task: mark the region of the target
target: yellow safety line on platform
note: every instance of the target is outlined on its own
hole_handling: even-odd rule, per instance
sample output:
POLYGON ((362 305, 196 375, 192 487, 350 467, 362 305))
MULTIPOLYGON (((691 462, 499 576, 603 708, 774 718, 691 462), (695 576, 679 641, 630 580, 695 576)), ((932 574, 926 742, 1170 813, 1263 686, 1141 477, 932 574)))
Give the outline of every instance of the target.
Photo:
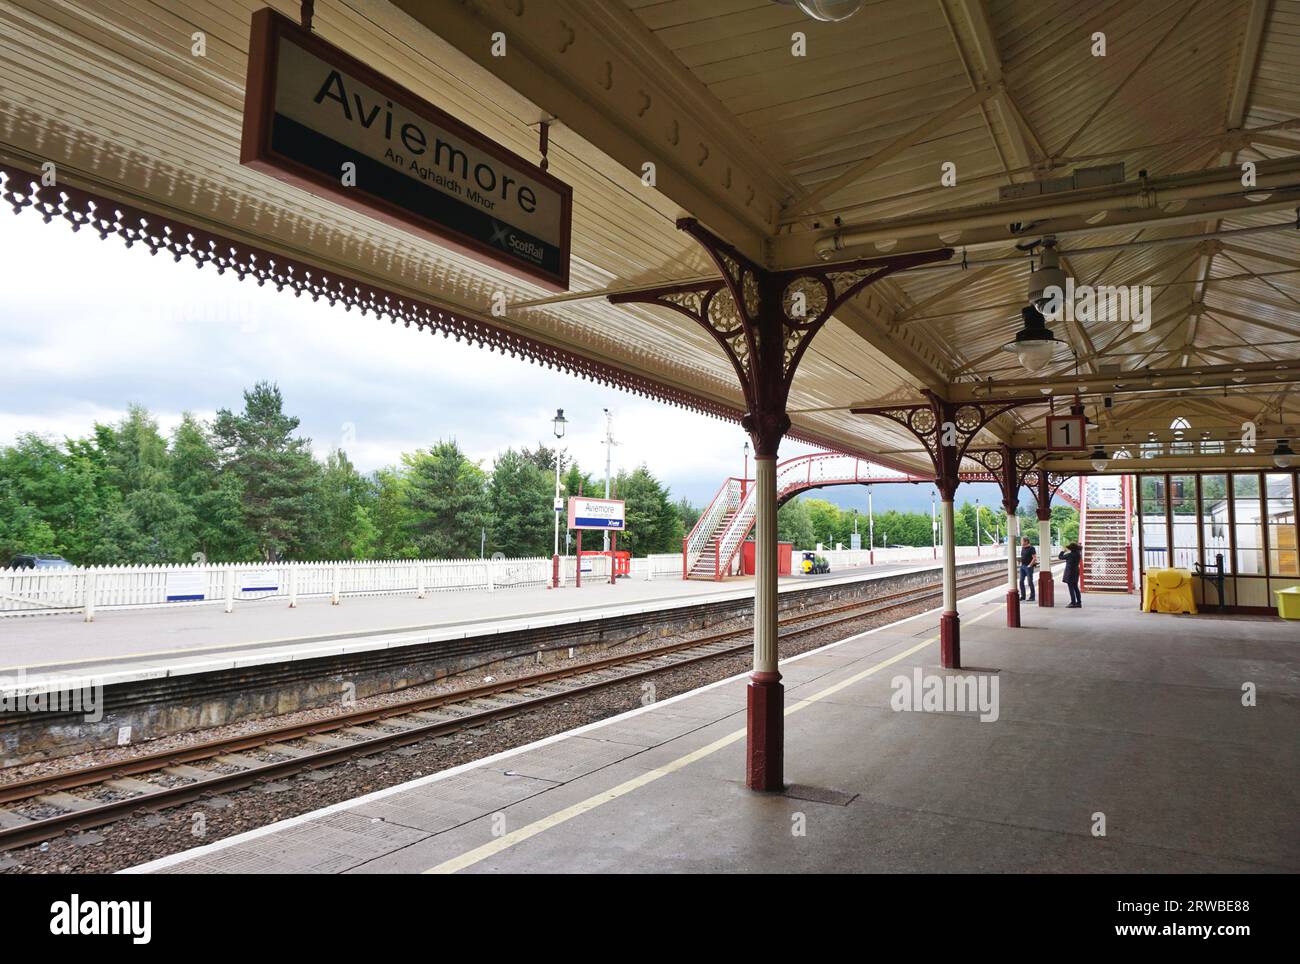
MULTIPOLYGON (((671 774, 736 742, 746 736, 746 729, 742 728, 673 761, 538 820, 456 857, 425 870, 424 874, 451 874, 467 868, 530 838, 671 774)), ((783 711, 788 716, 844 689, 918 652, 940 639, 936 635, 791 705, 783 711)), ((970 625, 1000 610, 991 610, 963 622, 970 625)))

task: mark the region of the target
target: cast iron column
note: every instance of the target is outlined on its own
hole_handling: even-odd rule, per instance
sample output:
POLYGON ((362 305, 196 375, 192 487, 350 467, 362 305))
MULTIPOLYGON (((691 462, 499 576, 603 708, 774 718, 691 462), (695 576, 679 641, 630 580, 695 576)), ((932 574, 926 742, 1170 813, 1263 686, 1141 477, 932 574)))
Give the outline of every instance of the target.
POLYGON ((752 790, 779 790, 783 788, 783 687, 778 669, 777 554, 776 456, 758 449, 755 462, 756 532, 755 602, 753 668, 747 690, 747 750, 746 783, 752 790))
POLYGON ((741 422, 756 452, 755 494, 756 557, 753 667, 747 693, 747 785, 753 790, 776 791, 783 789, 783 690, 778 663, 776 520, 777 509, 776 462, 780 441, 791 426, 785 406, 798 363, 814 336, 844 302, 880 278, 906 267, 946 260, 953 254, 949 249, 782 271, 767 270, 689 218, 678 221, 678 227, 701 244, 721 274, 721 278, 608 295, 610 302, 653 304, 683 314, 709 331, 734 368, 744 395, 745 409, 741 422))
POLYGON ((1009 628, 1019 628, 1021 624, 1016 538, 1016 519, 1017 497, 1019 485, 1019 468, 1017 462, 1017 452, 1004 446, 1001 486, 1003 497, 1003 507, 1006 515, 1008 548, 1008 588, 1006 596, 1006 623, 1009 628))
POLYGON ((1039 525, 1039 558, 1040 568, 1038 576, 1038 606, 1043 607, 1054 607, 1054 583, 1052 573, 1051 544, 1051 495, 1050 482, 1047 471, 1043 470, 1039 474, 1037 497, 1037 517, 1039 525))
POLYGON ((955 539, 954 534, 954 492, 941 489, 941 520, 943 535, 943 611, 940 618, 941 665, 946 668, 960 668, 960 626, 957 608, 955 539))

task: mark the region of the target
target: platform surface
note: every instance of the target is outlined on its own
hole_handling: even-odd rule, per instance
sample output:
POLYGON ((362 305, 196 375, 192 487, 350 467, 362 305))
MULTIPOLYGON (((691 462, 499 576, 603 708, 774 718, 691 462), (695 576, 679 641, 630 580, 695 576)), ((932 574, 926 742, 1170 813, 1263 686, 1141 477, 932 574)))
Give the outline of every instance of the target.
POLYGON ((966 671, 939 669, 935 613, 926 614, 784 661, 787 794, 758 794, 743 787, 745 678, 733 679, 506 753, 135 868, 142 872, 802 872, 806 871, 1047 872, 1271 872, 1300 870, 1300 743, 1300 644, 1293 623, 1138 613, 1135 596, 1085 595, 1084 609, 1024 607, 1022 629, 1007 630, 1000 587, 963 603, 962 650, 966 671), (978 713, 902 711, 891 708, 895 678, 916 674, 998 679, 997 720, 982 723, 978 713), (1243 706, 1244 683, 1255 685, 1256 706, 1243 706))
MULTIPOLYGON (((78 612, 0 617, 0 686, 22 674, 23 686, 38 686, 47 679, 62 687, 72 678, 90 678, 102 685, 146 678, 204 672, 506 632, 753 597, 753 577, 739 577, 717 582, 673 578, 620 580, 614 587, 603 581, 551 590, 543 587, 430 593, 422 600, 413 595, 345 596, 337 607, 325 597, 304 598, 291 610, 282 599, 237 602, 230 614, 220 605, 179 604, 149 609, 100 609, 90 624, 78 612)), ((810 587, 934 570, 938 581, 937 563, 926 561, 849 568, 817 576, 793 576, 780 579, 780 592, 796 592, 810 587)), ((985 558, 959 561, 959 568, 991 561, 985 558)))

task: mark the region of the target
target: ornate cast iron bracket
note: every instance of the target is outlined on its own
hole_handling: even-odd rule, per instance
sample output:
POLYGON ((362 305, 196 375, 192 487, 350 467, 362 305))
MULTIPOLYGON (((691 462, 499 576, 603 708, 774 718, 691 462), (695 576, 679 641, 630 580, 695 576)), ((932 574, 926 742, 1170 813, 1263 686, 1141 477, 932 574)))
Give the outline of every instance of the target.
POLYGON ((740 382, 747 410, 741 425, 751 434, 758 455, 775 456, 780 439, 791 427, 785 406, 797 366, 815 335, 846 301, 891 273, 917 265, 948 260, 953 252, 947 249, 775 272, 760 266, 690 218, 678 220, 677 227, 690 235, 705 249, 721 274, 719 280, 655 287, 609 295, 609 302, 649 304, 671 309, 693 320, 711 334, 731 363, 740 382))
POLYGON ((1013 449, 1005 445, 999 447, 967 450, 964 456, 980 463, 994 475, 1002 493, 1004 511, 1014 513, 1018 506, 1018 491, 1024 485, 1037 486, 1039 473, 1035 467, 1048 453, 1027 449, 1013 449))
POLYGON ((1037 517, 1039 521, 1048 521, 1051 517, 1051 500, 1066 481, 1076 476, 1039 470, 1026 473, 1023 485, 1029 488, 1035 499, 1037 510, 1037 517))
MULTIPOLYGON (((850 409, 852 414, 881 416, 890 419, 906 428, 925 447, 934 468, 936 483, 944 500, 951 500, 961 479, 959 467, 971 443, 981 430, 997 417, 1020 406, 1042 403, 1040 398, 1015 398, 989 402, 952 403, 927 390, 922 390, 928 401, 921 404, 894 406, 882 406, 850 409), (951 431, 953 444, 944 444, 944 436, 951 431)), ((1000 470, 992 472, 1000 478, 1000 470)))

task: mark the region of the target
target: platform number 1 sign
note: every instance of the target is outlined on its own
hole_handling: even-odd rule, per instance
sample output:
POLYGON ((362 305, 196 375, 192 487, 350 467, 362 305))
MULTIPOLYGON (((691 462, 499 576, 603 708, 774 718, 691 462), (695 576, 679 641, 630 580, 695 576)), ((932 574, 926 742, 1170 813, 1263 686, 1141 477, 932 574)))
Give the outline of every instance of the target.
POLYGON ((1049 451, 1086 451, 1086 417, 1073 415, 1063 416, 1048 415, 1047 420, 1047 447, 1049 451))

